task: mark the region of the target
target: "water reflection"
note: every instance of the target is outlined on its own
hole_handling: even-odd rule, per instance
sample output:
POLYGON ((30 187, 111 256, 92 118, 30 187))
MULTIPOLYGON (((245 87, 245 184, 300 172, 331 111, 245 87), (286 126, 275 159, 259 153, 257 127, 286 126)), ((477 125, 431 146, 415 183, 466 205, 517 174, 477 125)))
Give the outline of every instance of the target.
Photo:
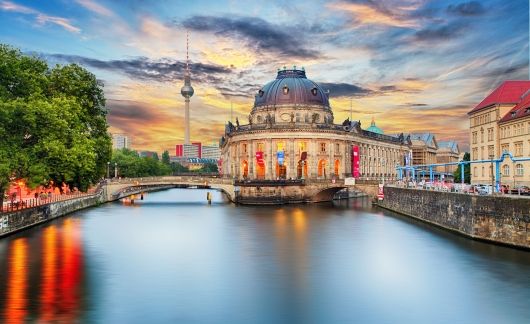
POLYGON ((9 323, 21 323, 31 321, 46 323, 51 322, 74 322, 78 321, 81 305, 81 290, 83 282, 82 261, 83 255, 82 250, 79 219, 67 218, 47 225, 36 235, 28 237, 11 240, 7 246, 8 255, 5 296, 0 295, 1 319, 9 323))
POLYGON ((518 323, 530 318, 530 253, 473 241, 385 211, 372 208, 367 200, 346 200, 331 204, 272 206, 265 207, 225 205, 221 193, 214 193, 214 204, 207 205, 205 191, 176 189, 154 193, 134 206, 120 203, 107 204, 0 240, 0 322, 20 322, 173 323, 439 323, 518 323))

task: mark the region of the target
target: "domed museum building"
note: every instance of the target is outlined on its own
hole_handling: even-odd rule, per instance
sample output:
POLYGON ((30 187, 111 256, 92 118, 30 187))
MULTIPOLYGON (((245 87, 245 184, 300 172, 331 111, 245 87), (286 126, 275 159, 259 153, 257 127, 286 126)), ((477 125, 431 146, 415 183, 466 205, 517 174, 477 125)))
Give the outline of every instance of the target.
POLYGON ((367 180, 396 179, 396 165, 401 163, 410 143, 401 136, 390 136, 377 132, 361 129, 360 122, 347 119, 339 124, 334 122, 334 115, 329 102, 329 93, 316 83, 306 77, 305 69, 284 69, 278 71, 276 79, 266 84, 256 93, 253 107, 248 117, 248 123, 242 124, 237 119, 235 125, 230 122, 225 126, 225 133, 220 142, 221 150, 220 172, 224 175, 247 181, 260 180, 266 181, 303 179, 307 181, 324 179, 335 180, 351 177, 367 180))

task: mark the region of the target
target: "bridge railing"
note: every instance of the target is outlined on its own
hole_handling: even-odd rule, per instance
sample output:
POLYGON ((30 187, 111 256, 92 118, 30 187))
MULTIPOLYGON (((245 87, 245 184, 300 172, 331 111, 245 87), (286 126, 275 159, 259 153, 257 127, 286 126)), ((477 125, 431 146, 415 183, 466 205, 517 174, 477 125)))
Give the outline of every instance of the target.
POLYGON ((230 178, 210 177, 199 177, 195 175, 182 175, 178 176, 169 176, 151 177, 129 178, 111 179, 107 184, 126 184, 141 185, 147 183, 169 183, 182 182, 202 184, 206 183, 211 184, 233 184, 234 180, 230 178))

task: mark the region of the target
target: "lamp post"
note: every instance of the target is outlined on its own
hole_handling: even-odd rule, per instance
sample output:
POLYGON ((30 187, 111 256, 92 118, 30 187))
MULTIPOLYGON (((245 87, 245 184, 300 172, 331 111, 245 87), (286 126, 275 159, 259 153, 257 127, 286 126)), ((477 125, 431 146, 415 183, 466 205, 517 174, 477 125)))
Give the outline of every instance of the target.
POLYGON ((114 177, 117 178, 118 175, 117 162, 114 163, 115 168, 114 172, 115 171, 114 177))
POLYGON ((492 195, 495 191, 495 178, 494 174, 493 161, 494 155, 490 154, 489 156, 490 160, 490 167, 491 175, 491 179, 492 187, 491 185, 492 191, 492 195))
POLYGON ((107 164, 107 179, 110 178, 110 161, 108 161, 107 164))

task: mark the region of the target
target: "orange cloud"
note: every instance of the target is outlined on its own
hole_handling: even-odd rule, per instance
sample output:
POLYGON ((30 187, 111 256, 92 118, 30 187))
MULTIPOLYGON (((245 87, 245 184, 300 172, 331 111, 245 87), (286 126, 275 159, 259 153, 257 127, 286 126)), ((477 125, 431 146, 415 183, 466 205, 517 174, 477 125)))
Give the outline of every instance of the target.
POLYGON ((346 12, 354 16, 356 24, 364 24, 381 25, 397 27, 417 27, 418 23, 414 20, 407 17, 404 13, 414 10, 418 8, 418 4, 412 3, 408 5, 394 7, 394 11, 382 10, 372 5, 356 3, 339 2, 328 5, 328 8, 333 10, 346 12))

